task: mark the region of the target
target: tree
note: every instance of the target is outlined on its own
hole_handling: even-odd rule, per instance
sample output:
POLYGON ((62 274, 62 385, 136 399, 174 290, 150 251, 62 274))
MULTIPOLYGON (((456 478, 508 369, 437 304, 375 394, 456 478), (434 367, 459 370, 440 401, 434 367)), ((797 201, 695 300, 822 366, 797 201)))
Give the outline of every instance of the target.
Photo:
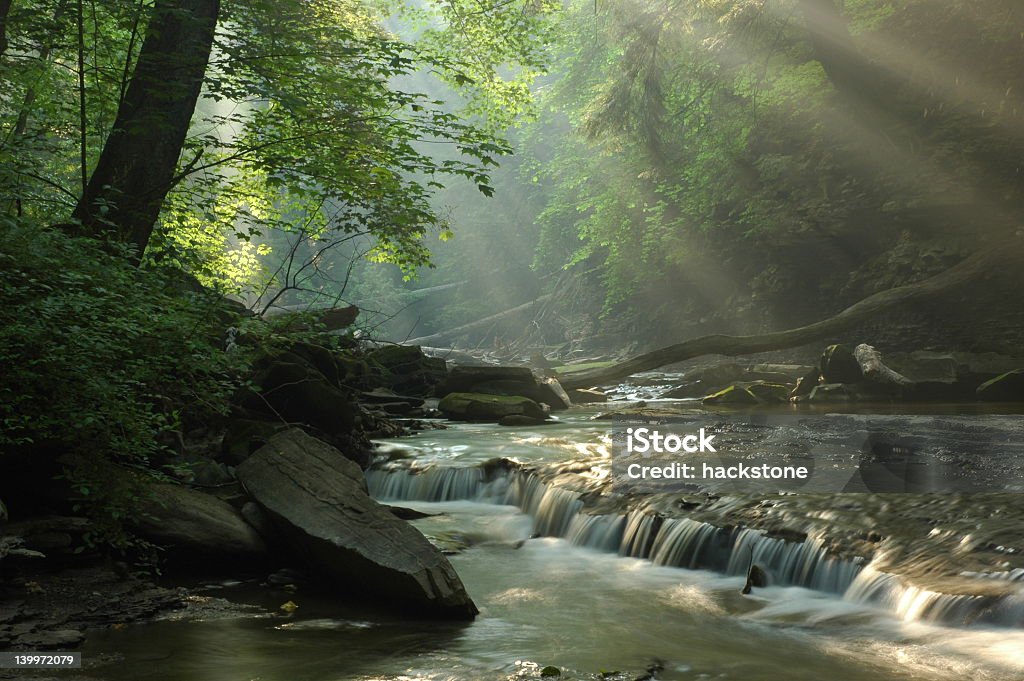
POLYGON ((122 100, 110 135, 73 214, 86 234, 114 233, 117 239, 135 246, 134 260, 139 261, 145 251, 167 194, 173 186, 177 165, 202 85, 213 42, 220 6, 219 0, 157 0, 152 11, 146 35, 130 82, 122 100))
POLYGON ((8 44, 6 29, 7 20, 10 10, 12 4, 12 0, 0 0, 0 57, 2 57, 6 51, 8 44))

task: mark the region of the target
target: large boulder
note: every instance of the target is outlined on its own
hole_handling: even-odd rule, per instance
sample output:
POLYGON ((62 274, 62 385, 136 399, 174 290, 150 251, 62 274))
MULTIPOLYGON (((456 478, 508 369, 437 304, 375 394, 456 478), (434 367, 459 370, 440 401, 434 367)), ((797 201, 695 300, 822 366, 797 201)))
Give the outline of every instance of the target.
POLYGON ((542 419, 547 416, 539 404, 526 397, 472 393, 450 393, 443 398, 438 405, 438 409, 449 419, 472 421, 496 422, 507 416, 519 415, 542 419))
POLYGON ((385 345, 367 352, 366 359, 375 375, 364 384, 366 388, 384 387, 403 395, 426 396, 432 394, 436 385, 447 377, 447 367, 444 358, 426 356, 419 346, 385 345))
POLYGON ((457 366, 453 367, 444 381, 437 386, 436 395, 442 397, 453 392, 472 392, 475 386, 482 383, 502 382, 517 383, 534 382, 534 372, 528 367, 489 366, 457 366))
POLYGON ((471 619, 478 611, 450 563, 421 533, 368 496, 361 469, 335 449, 295 428, 276 435, 237 469, 237 475, 250 496, 262 507, 283 542, 305 560, 308 569, 331 581, 332 586, 352 596, 369 598, 380 604, 444 618, 471 619))
POLYGON ((267 547, 258 532, 228 503, 211 495, 178 485, 168 484, 158 484, 148 487, 148 493, 140 497, 131 521, 133 531, 156 544, 167 548, 172 558, 183 560, 218 558, 230 562, 244 562, 267 555, 267 547))
POLYGON ((437 386, 436 393, 438 397, 444 397, 452 393, 473 393, 525 397, 539 403, 547 404, 552 410, 567 409, 571 404, 571 400, 556 378, 538 375, 528 367, 474 366, 456 366, 451 371, 446 380, 437 386))
POLYGON ((351 432, 356 422, 356 410, 350 394, 337 385, 305 357, 291 352, 285 352, 277 356, 264 359, 255 381, 261 390, 246 397, 243 406, 252 412, 295 423, 303 423, 331 434, 351 432))

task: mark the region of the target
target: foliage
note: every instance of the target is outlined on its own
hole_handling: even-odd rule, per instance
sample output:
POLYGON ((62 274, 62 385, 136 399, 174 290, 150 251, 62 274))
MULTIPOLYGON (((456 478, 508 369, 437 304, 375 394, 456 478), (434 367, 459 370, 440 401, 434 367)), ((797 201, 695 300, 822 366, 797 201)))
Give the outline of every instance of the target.
MULTIPOLYGON (((802 10, 815 2, 730 0, 725 2, 653 0, 640 5, 576 1, 562 17, 555 83, 542 92, 544 114, 517 150, 529 159, 522 180, 543 192, 537 266, 596 270, 606 291, 606 313, 627 311, 624 305, 685 281, 692 300, 730 305, 730 296, 782 300, 796 292, 826 286, 852 299, 874 289, 852 286, 866 278, 854 271, 903 241, 918 249, 942 233, 954 258, 960 243, 1010 230, 1020 221, 1020 187, 1011 155, 1020 151, 1019 75, 1022 68, 1019 11, 1004 1, 930 3, 920 0, 839 2, 853 48, 839 62, 866 80, 864 92, 834 80, 802 10), (728 273, 710 275, 700 263, 711 261, 728 273), (562 133, 567 118, 573 134, 562 133)), ((910 271, 893 272, 892 283, 906 283, 910 271)))
POLYGON ((119 521, 130 493, 113 489, 107 469, 113 464, 146 474, 159 470, 160 454, 184 427, 224 413, 250 362, 248 352, 224 352, 225 315, 219 297, 186 292, 186 281, 167 272, 135 269, 121 256, 104 251, 93 239, 75 238, 27 221, 3 220, 0 240, 0 292, 6 304, 0 309, 0 417, 0 450, 34 452, 33 456, 65 456, 79 501, 115 497, 117 504, 100 504, 109 521, 119 521))

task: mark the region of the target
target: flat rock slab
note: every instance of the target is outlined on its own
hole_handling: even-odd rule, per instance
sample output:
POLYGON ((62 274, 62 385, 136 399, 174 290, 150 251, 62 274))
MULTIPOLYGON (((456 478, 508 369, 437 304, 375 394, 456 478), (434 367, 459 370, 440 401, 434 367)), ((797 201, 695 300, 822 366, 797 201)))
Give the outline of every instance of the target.
POLYGON ((450 393, 443 398, 438 405, 438 409, 449 419, 472 421, 496 422, 507 416, 525 416, 537 419, 544 419, 547 415, 539 404, 526 397, 471 393, 450 393))
POLYGON ((478 612, 451 564, 421 533, 368 496, 361 469, 335 449, 295 428, 275 435, 237 469, 238 477, 251 497, 263 508, 283 540, 305 561, 305 568, 330 580, 339 590, 391 607, 449 619, 472 619, 478 612))

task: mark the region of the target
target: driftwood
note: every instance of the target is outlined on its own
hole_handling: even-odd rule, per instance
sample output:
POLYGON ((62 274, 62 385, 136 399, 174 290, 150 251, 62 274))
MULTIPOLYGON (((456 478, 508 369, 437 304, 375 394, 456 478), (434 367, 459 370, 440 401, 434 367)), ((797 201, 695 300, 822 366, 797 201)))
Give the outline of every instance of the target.
POLYGON ((874 383, 902 389, 913 385, 913 381, 885 365, 881 359, 881 355, 873 346, 861 344, 854 349, 853 354, 861 369, 863 376, 868 380, 874 383))
POLYGON ((430 335, 406 340, 405 345, 421 345, 442 339, 459 336, 478 329, 483 328, 507 318, 532 310, 535 306, 551 298, 553 294, 547 294, 539 297, 534 300, 476 321, 430 335))
POLYGON ((940 296, 961 287, 991 270, 998 258, 1007 256, 1007 251, 1020 252, 1005 245, 1000 248, 991 248, 974 254, 955 266, 920 282, 887 290, 870 296, 845 309, 833 317, 808 325, 787 330, 747 336, 708 335, 646 353, 605 368, 585 370, 568 374, 560 381, 565 389, 583 388, 610 383, 641 372, 706 355, 738 356, 794 348, 814 342, 853 328, 877 315, 911 303, 920 302, 940 296))

